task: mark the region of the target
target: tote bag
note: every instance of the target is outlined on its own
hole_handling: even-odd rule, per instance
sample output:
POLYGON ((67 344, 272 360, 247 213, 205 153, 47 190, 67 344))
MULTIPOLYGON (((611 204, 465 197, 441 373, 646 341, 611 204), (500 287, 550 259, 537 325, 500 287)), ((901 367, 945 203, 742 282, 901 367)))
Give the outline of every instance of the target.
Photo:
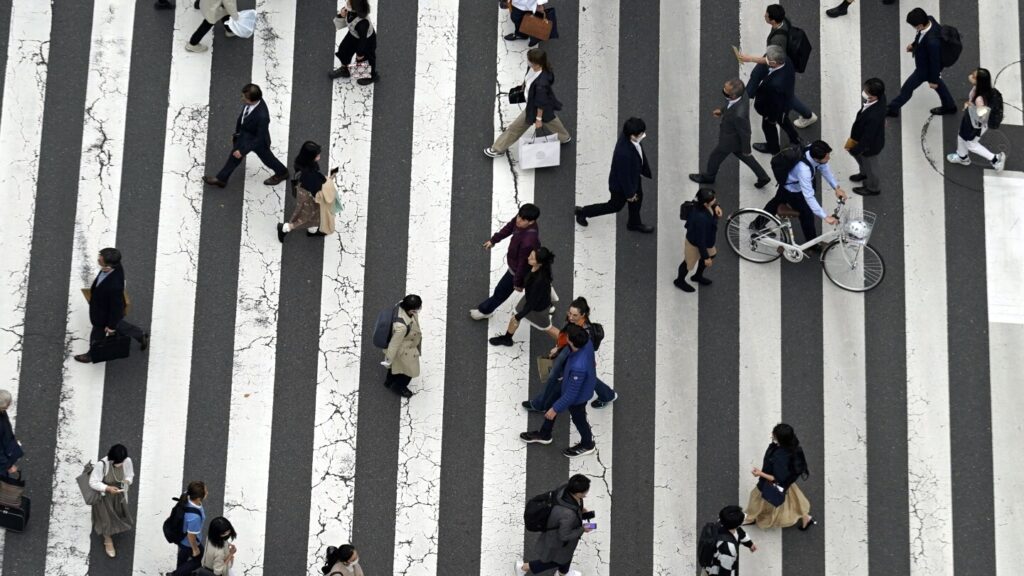
POLYGON ((552 134, 544 136, 535 136, 528 138, 522 138, 519 142, 519 162, 522 169, 532 169, 559 166, 560 162, 560 153, 561 145, 556 135, 552 134))

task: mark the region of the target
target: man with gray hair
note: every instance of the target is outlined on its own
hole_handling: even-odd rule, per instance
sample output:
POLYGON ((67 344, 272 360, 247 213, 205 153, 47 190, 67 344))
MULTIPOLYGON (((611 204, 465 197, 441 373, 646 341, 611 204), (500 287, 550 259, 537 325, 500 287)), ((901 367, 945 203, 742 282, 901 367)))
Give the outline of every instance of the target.
POLYGON ((751 134, 749 115, 749 99, 746 94, 744 83, 738 78, 733 78, 725 82, 722 93, 727 102, 727 106, 715 108, 711 115, 721 119, 718 143, 708 159, 707 169, 704 173, 690 174, 689 179, 700 184, 714 184, 721 163, 730 155, 734 155, 752 170, 757 177, 756 187, 760 189, 770 182, 770 177, 752 155, 750 142, 751 134))
POLYGON ((20 445, 16 438, 7 412, 13 401, 11 392, 0 388, 0 475, 7 477, 12 477, 18 474, 16 463, 24 454, 20 445))
POLYGON ((764 153, 774 154, 780 151, 778 127, 781 127, 786 133, 791 143, 797 143, 801 141, 797 132, 788 115, 795 87, 795 68, 787 57, 784 48, 772 45, 768 47, 765 55, 769 70, 768 74, 757 88, 754 106, 756 111, 762 115, 762 128, 767 142, 754 144, 752 148, 764 153))

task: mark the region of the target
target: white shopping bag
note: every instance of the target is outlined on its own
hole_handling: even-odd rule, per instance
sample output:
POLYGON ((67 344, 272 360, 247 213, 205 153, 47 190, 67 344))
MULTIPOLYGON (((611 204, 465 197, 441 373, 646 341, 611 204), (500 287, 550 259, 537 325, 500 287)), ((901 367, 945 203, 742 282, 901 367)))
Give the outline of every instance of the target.
POLYGON ((253 36, 257 18, 256 10, 243 10, 238 13, 239 17, 237 20, 230 18, 225 24, 234 34, 240 38, 249 38, 253 36))
POLYGON ((371 75, 370 67, 368 62, 364 60, 365 61, 357 61, 353 64, 349 66, 351 77, 353 79, 369 78, 371 75))
POLYGON ((561 145, 556 134, 550 134, 545 136, 533 136, 521 138, 519 142, 519 163, 522 169, 532 169, 558 166, 560 162, 560 151, 561 145))

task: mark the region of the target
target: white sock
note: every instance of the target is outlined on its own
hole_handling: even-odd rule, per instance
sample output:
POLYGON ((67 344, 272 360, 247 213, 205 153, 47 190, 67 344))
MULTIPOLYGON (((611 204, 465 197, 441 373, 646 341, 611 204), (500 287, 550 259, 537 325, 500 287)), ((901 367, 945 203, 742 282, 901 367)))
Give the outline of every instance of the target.
POLYGON ((283 223, 282 231, 286 233, 290 232, 291 230, 291 226, 289 223, 285 223, 284 225, 283 223))
POLYGON ((314 226, 316 227, 311 227, 307 228, 307 230, 310 234, 314 234, 318 232, 318 227, 314 226))

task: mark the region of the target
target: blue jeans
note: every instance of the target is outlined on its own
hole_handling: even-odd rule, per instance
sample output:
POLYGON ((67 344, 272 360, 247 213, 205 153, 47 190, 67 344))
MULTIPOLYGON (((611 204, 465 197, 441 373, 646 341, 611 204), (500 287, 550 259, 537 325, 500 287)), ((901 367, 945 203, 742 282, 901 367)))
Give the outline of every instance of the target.
POLYGON ((476 307, 483 314, 490 314, 510 297, 514 291, 514 277, 511 271, 507 270, 496 286, 492 295, 476 307))
MULTIPOLYGON (((769 67, 764 64, 757 64, 752 72, 747 84, 746 90, 749 98, 753 99, 760 82, 768 75, 769 67)), ((811 109, 806 105, 794 94, 790 100, 790 108, 805 118, 809 118, 813 115, 811 109)))
MULTIPOLYGON (((570 353, 569 346, 564 346, 554 360, 543 390, 532 398, 530 402, 535 409, 542 411, 547 411, 561 395, 561 379, 567 359, 570 353)), ((595 390, 599 400, 606 402, 613 401, 616 392, 598 377, 595 390)))
MULTIPOLYGON (((902 85, 898 96, 889 102, 888 107, 889 110, 899 110, 906 102, 910 100, 914 92, 919 86, 927 81, 927 75, 925 71, 916 69, 902 85)), ((942 108, 956 107, 956 104, 944 81, 940 77, 936 91, 939 96, 942 108)))

